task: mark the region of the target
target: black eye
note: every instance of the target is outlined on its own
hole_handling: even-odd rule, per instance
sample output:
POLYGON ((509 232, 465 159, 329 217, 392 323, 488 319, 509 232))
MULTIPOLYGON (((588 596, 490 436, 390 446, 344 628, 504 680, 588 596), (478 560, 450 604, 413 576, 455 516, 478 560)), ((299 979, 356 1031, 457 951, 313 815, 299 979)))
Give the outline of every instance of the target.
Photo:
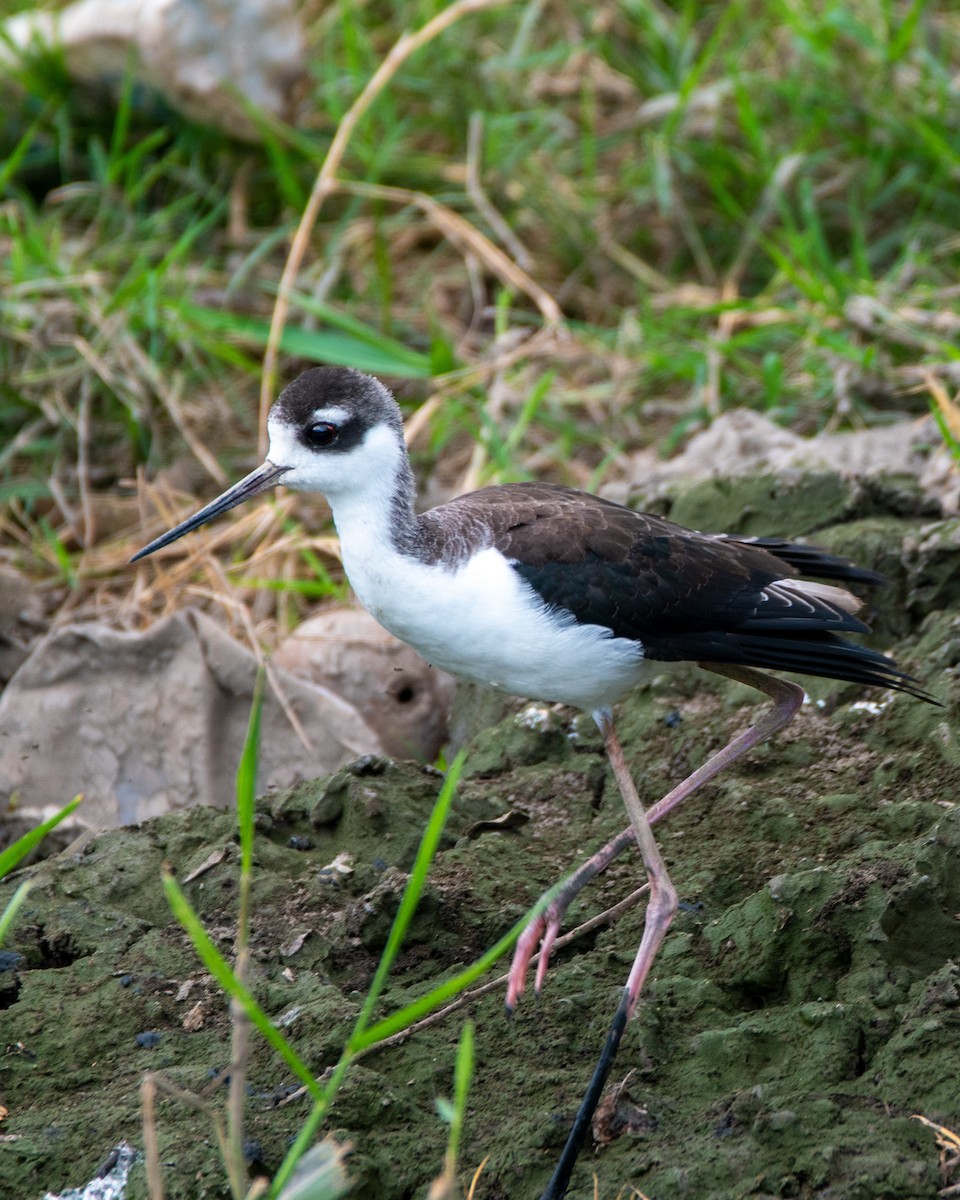
POLYGON ((339 430, 336 425, 328 422, 317 422, 305 428, 303 437, 309 446, 320 448, 330 446, 338 438, 339 430))

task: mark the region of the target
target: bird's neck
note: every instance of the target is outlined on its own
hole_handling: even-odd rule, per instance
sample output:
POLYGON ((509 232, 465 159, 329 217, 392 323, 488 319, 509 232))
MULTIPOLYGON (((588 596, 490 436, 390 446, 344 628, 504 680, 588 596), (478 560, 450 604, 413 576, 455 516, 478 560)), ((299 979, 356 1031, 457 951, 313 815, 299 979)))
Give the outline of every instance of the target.
POLYGON ((400 442, 392 462, 379 464, 380 469, 370 471, 364 480, 351 480, 351 486, 341 491, 327 491, 327 497, 340 540, 344 566, 351 581, 356 585, 355 576, 362 574, 364 565, 383 561, 397 554, 415 554, 418 538, 418 520, 415 510, 415 483, 405 449, 400 442))

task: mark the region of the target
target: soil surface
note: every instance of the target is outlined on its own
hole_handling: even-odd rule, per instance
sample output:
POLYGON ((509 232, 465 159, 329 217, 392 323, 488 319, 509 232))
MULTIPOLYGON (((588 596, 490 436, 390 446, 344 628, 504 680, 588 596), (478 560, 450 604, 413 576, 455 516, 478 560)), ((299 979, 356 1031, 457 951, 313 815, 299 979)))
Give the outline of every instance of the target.
MULTIPOLYGON (((671 514, 702 527, 807 536, 888 574, 892 586, 876 596, 874 645, 893 653, 946 707, 827 681, 808 681, 811 699, 792 726, 671 814, 657 833, 683 904, 622 1047, 603 1109, 569 1195, 610 1199, 635 1187, 652 1200, 752 1197, 934 1198, 943 1182, 934 1137, 912 1114, 958 1129, 960 1032, 960 760, 960 522, 932 520, 910 488, 893 482, 863 490, 805 478, 793 498, 771 480, 690 495, 671 514)), ((84 1182, 121 1139, 142 1147, 140 1079, 150 1069, 195 1092, 229 1061, 228 1007, 166 906, 159 875, 166 860, 184 884, 211 935, 229 952, 236 918, 238 860, 232 814, 196 808, 99 836, 76 854, 61 853, 2 884, 0 906, 27 873, 35 883, 4 950, 0 973, 0 1098, 10 1112, 0 1127, 0 1191, 9 1200, 26 1200, 84 1182)), ((487 1155, 476 1197, 535 1200, 546 1183, 598 1053, 641 934, 642 908, 560 951, 539 1000, 529 991, 508 1021, 501 991, 353 1067, 326 1126, 354 1148, 348 1161, 357 1200, 421 1197, 441 1168, 447 1134, 434 1102, 451 1094, 455 1047, 467 1012, 477 1021, 476 1061, 460 1163, 464 1184, 487 1155)), ((251 987, 319 1074, 335 1061, 373 975, 440 778, 428 768, 369 759, 259 803, 251 987), (341 851, 350 855, 351 874, 329 869, 341 851)), ((477 957, 523 914, 544 888, 627 823, 592 724, 570 710, 522 706, 474 738, 447 835, 382 1008, 389 1012, 477 957), (527 818, 492 824, 507 812, 527 818)), ((748 689, 686 667, 663 675, 625 704, 619 723, 643 801, 652 803, 752 719, 759 698, 748 689)), ((170 1200, 228 1196, 212 1124, 178 1099, 162 1099, 157 1110, 160 1148, 170 1200)), ((254 1036, 247 1117, 250 1160, 264 1174, 275 1170, 308 1111, 283 1063, 254 1036)), ((581 896, 568 927, 613 904, 639 884, 639 861, 628 853, 581 896)), ((130 1200, 147 1194, 141 1163, 130 1173, 130 1200)))

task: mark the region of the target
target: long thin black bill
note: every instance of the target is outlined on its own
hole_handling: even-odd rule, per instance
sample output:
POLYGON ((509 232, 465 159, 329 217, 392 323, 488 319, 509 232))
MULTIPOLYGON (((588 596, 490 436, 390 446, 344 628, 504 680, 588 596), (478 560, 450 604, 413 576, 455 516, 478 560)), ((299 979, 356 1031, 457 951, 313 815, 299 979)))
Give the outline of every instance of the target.
POLYGON ((268 460, 205 507, 173 529, 155 539, 131 558, 130 563, 138 561, 203 525, 222 513, 279 483, 289 468, 275 465, 268 460))

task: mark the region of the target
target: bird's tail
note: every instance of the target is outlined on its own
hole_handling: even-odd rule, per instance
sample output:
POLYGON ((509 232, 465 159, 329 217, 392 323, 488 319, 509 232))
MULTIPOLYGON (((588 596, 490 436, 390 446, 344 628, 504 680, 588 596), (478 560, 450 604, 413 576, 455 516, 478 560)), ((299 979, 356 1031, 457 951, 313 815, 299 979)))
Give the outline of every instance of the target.
POLYGON ((723 647, 711 648, 710 654, 703 657, 715 661, 745 662, 761 669, 782 670, 897 690, 937 705, 942 703, 921 687, 916 679, 900 668, 894 660, 878 651, 855 643, 831 632, 811 632, 800 635, 780 634, 728 634, 723 647))

